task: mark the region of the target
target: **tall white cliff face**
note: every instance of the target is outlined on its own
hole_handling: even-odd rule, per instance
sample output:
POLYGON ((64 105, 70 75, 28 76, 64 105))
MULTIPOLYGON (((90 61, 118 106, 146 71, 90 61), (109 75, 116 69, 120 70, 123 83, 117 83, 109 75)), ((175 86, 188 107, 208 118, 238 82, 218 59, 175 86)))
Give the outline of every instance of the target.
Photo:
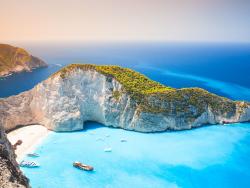
MULTIPOLYGON (((89 121, 95 121, 103 124, 107 126, 119 127, 124 129, 145 132, 152 132, 170 130, 178 130, 189 129, 207 124, 216 124, 226 122, 237 122, 250 121, 250 106, 243 108, 237 105, 234 113, 217 115, 208 107, 200 116, 187 121, 188 116, 182 115, 177 115, 165 113, 155 113, 142 111, 138 105, 131 97, 128 93, 124 92, 122 85, 113 78, 104 75, 94 70, 87 70, 75 69, 68 74, 66 78, 62 78, 58 75, 53 76, 41 83, 31 90, 23 93, 19 95, 0 100, 0 117, 4 122, 5 129, 9 130, 19 125, 36 124, 41 124, 52 130, 59 131, 67 131, 80 130, 84 128, 84 122, 89 121), (119 94, 115 96, 115 91, 119 94)), ((157 102, 157 99, 148 99, 157 102)))
POLYGON ((48 80, 42 83, 35 87, 33 91, 34 95, 33 99, 30 105, 34 113, 38 116, 37 119, 41 119, 41 123, 45 125, 50 129, 61 131, 74 130, 78 130, 83 128, 83 122, 86 121, 91 120, 104 123, 104 110, 105 102, 107 95, 111 95, 111 92, 109 91, 105 76, 93 71, 85 71, 83 75, 81 70, 77 70, 70 75, 67 79, 62 79, 61 77, 57 77, 48 80))
POLYGON ((84 128, 84 122, 89 121, 96 121, 108 126, 121 127, 127 129, 133 129, 134 124, 133 119, 136 114, 136 110, 135 105, 128 95, 122 94, 118 99, 113 96, 113 91, 121 91, 122 85, 115 80, 107 77, 95 71, 91 70, 87 71, 77 70, 68 75, 64 80, 59 76, 49 79, 35 87, 32 91, 33 99, 30 104, 31 109, 36 119, 38 119, 40 123, 53 130, 60 131, 80 130, 84 128))

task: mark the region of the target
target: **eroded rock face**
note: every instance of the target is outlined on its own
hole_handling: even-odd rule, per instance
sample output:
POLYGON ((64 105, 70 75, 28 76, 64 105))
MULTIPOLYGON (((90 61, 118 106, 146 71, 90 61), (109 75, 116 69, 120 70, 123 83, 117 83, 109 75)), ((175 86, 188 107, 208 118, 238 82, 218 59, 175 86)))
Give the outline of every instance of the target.
POLYGON ((6 135, 3 129, 2 125, 0 125, 0 187, 3 188, 24 188, 29 187, 28 183, 28 179, 24 176, 20 170, 18 165, 15 159, 15 155, 12 147, 10 143, 7 139, 6 135))
MULTIPOLYGON (((150 96, 145 99, 147 103, 153 109, 144 109, 128 92, 124 91, 123 85, 119 83, 116 79, 93 70, 89 70, 73 69, 66 77, 62 77, 58 74, 39 84, 31 90, 23 93, 19 95, 0 100, 0 117, 3 121, 5 129, 9 130, 19 125, 37 124, 41 124, 54 131, 70 131, 84 129, 84 121, 94 121, 99 122, 107 126, 115 127, 142 132, 153 132, 169 130, 182 130, 209 124, 219 124, 250 121, 250 107, 249 103, 243 102, 236 102, 217 96, 213 96, 213 102, 208 100, 204 102, 203 98, 196 100, 200 105, 192 103, 193 98, 195 94, 199 96, 199 90, 176 90, 174 94, 180 98, 174 99, 158 96, 150 96), (158 107, 162 110, 157 111, 158 107)), ((202 96, 204 92, 200 91, 202 96)), ((172 95, 171 93, 166 95, 172 95)))

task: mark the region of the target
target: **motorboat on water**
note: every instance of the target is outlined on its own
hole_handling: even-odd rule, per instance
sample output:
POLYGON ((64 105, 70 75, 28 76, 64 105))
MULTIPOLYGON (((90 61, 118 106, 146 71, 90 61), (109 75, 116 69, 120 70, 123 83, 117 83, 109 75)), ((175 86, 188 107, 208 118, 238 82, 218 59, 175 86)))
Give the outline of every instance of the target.
POLYGON ((74 162, 73 165, 75 167, 82 170, 88 171, 92 171, 95 169, 91 166, 87 165, 80 162, 74 162))
POLYGON ((112 148, 108 147, 109 148, 105 148, 104 151, 105 152, 111 152, 112 150, 112 148))
POLYGON ((119 141, 123 142, 127 142, 127 140, 126 139, 122 139, 119 141))
POLYGON ((27 156, 32 157, 39 157, 39 154, 35 153, 28 153, 27 156))
POLYGON ((97 138, 96 141, 104 141, 104 139, 102 138, 97 138))
POLYGON ((37 163, 32 161, 22 161, 19 165, 20 167, 24 167, 31 168, 39 167, 41 166, 37 163))

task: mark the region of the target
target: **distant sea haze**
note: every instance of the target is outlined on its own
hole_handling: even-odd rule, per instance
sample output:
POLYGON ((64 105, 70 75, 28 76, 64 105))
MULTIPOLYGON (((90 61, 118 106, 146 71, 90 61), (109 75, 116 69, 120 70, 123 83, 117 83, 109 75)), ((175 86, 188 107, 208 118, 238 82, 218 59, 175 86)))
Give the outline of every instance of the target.
POLYGON ((173 43, 89 43, 85 44, 71 43, 63 45, 51 44, 46 44, 25 44, 22 46, 34 55, 38 56, 49 64, 50 67, 32 71, 32 73, 21 73, 0 79, 0 97, 5 97, 17 94, 32 88, 38 83, 47 78, 52 74, 67 64, 76 63, 109 64, 115 64, 134 69, 163 84, 178 88, 183 87, 201 87, 217 94, 233 99, 250 101, 250 45, 248 44, 213 44, 173 43))

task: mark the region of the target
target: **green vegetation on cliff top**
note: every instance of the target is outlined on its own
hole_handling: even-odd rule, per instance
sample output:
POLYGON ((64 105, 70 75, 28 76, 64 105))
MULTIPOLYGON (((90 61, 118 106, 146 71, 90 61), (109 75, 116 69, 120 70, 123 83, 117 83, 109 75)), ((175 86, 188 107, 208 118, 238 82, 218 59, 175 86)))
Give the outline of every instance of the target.
POLYGON ((121 83, 126 90, 127 92, 131 92, 134 94, 140 94, 145 95, 155 93, 160 93, 172 90, 174 90, 173 88, 165 86, 157 82, 151 80, 145 76, 139 73, 128 68, 123 68, 119 66, 109 65, 103 65, 81 64, 72 64, 66 67, 65 67, 59 71, 60 74, 62 78, 65 78, 67 73, 76 68, 79 68, 83 70, 95 70, 107 76, 115 78, 119 83, 121 83))
POLYGON ((53 75, 60 74, 61 78, 65 79, 71 71, 76 69, 87 70, 94 70, 109 77, 115 78, 123 87, 123 91, 113 91, 113 96, 118 101, 121 95, 124 91, 130 95, 136 101, 136 105, 143 111, 155 113, 166 113, 183 115, 188 113, 189 117, 196 117, 200 116, 209 106, 213 112, 220 114, 226 113, 230 115, 235 113, 236 107, 236 102, 223 97, 218 96, 200 88, 187 88, 177 89, 165 86, 157 82, 153 81, 145 76, 133 70, 127 68, 123 68, 119 66, 109 65, 78 64, 72 64, 66 67, 65 67, 53 75))

